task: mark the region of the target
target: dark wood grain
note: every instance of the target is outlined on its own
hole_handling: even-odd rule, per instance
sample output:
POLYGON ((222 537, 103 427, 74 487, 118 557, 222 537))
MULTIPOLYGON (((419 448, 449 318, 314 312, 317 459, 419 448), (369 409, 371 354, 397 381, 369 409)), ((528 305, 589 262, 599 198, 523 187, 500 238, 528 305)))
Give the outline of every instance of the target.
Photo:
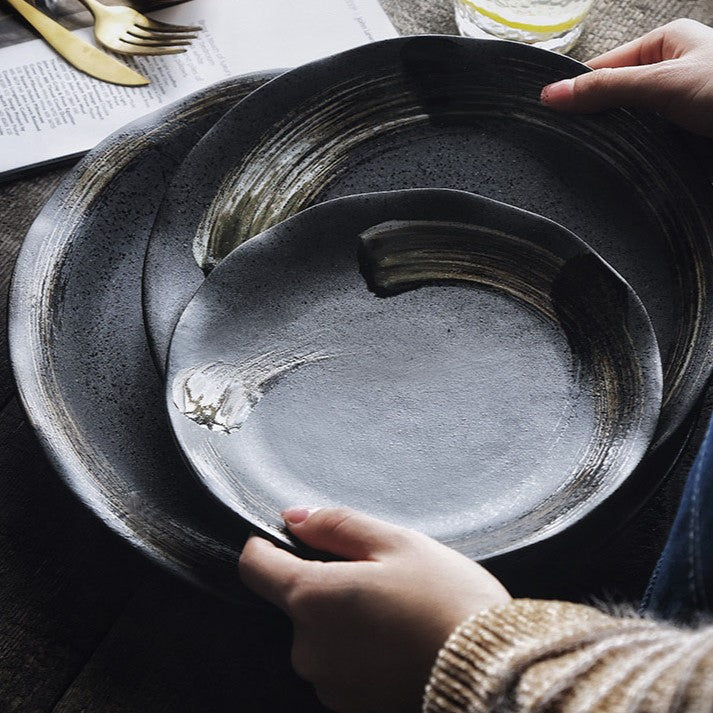
POLYGON ((234 713, 239 710, 254 713, 309 713, 323 711, 309 686, 296 677, 289 665, 290 624, 277 610, 265 607, 236 607, 200 593, 173 578, 155 576, 136 593, 83 670, 53 710, 58 713, 151 711, 157 713, 234 713))
POLYGON ((273 608, 258 602, 239 607, 213 598, 151 565, 97 522, 64 487, 44 458, 16 400, 0 412, 0 660, 0 712, 15 713, 54 711, 60 713, 154 711, 256 711, 323 711, 310 687, 293 674, 289 665, 290 623, 273 608))
POLYGON ((0 591, 0 710, 17 712, 48 711, 82 668, 133 592, 146 564, 127 545, 118 541, 79 504, 58 479, 42 454, 18 404, 13 399, 0 414, 0 591))
POLYGON ((7 338, 7 316, 6 305, 13 267, 23 239, 33 221, 66 172, 66 169, 57 169, 35 177, 0 185, 0 303, 2 307, 0 311, 0 406, 7 404, 14 394, 14 387, 10 367, 7 338))

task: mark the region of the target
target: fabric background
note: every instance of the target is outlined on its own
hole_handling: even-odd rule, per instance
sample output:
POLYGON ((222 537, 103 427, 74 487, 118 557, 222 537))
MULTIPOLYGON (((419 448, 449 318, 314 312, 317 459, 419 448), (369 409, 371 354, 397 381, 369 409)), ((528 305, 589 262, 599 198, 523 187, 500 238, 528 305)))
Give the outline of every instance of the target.
MULTIPOLYGON (((681 17, 689 17, 713 26, 713 2, 709 0, 595 0, 585 30, 579 43, 570 54, 577 59, 583 60, 619 45, 671 20, 681 17)), ((382 5, 401 34, 437 33, 457 34, 457 29, 453 16, 453 3, 449 0, 381 0, 382 5)))

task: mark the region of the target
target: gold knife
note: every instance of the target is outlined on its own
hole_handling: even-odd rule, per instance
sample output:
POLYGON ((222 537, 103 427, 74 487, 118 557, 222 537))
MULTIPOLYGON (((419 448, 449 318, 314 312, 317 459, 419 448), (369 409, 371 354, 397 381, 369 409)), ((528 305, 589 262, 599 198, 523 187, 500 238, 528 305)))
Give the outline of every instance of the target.
POLYGON ((24 0, 7 0, 39 33, 49 45, 76 68, 93 77, 111 83, 130 86, 140 86, 149 84, 149 80, 122 63, 78 37, 24 0))

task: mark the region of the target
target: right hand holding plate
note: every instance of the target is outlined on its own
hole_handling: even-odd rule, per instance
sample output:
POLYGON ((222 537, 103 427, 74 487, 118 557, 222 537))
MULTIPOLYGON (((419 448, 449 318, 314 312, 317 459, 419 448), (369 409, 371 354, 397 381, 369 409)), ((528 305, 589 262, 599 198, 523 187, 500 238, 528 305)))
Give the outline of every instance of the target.
POLYGON ((590 113, 617 106, 636 106, 653 110, 686 129, 713 138, 713 28, 689 19, 678 19, 641 37, 595 58, 586 63, 595 71, 548 85, 542 90, 541 101, 552 108, 564 111, 590 113))

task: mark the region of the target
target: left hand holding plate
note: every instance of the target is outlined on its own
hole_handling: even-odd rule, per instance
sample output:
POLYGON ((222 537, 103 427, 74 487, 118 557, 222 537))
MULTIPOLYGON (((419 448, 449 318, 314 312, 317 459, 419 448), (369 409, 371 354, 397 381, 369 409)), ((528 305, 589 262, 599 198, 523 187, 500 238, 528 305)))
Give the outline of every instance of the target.
POLYGON ((346 508, 325 508, 317 510, 293 509, 282 514, 292 534, 310 547, 342 557, 347 561, 305 561, 259 537, 250 537, 240 559, 240 573, 245 585, 286 612, 295 626, 291 661, 297 673, 315 685, 318 697, 326 706, 340 713, 371 711, 417 711, 436 655, 454 628, 467 617, 492 606, 507 603, 511 598, 503 586, 480 565, 425 535, 375 519, 346 508))

